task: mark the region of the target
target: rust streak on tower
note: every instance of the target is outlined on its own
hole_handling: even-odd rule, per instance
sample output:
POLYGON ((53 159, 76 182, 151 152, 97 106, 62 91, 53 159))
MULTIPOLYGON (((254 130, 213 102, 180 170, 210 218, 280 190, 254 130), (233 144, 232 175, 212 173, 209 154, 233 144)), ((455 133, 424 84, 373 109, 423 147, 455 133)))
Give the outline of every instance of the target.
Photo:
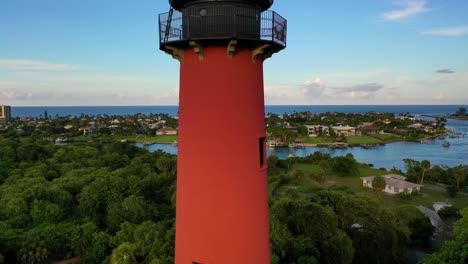
POLYGON ((177 187, 176 230, 175 264, 240 264, 270 264, 268 208, 265 139, 263 77, 263 61, 286 47, 287 21, 275 12, 266 10, 273 4, 273 0, 170 0, 171 10, 159 16, 160 49, 171 55, 180 62, 179 145, 177 187))

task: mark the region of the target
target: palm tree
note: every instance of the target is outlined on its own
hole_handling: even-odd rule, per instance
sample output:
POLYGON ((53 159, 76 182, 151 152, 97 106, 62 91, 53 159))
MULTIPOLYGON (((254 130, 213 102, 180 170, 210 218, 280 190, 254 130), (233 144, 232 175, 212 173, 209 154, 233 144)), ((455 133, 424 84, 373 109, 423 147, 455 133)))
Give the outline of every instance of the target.
POLYGON ((372 182, 372 188, 379 192, 378 193, 379 198, 381 197, 381 193, 385 188, 387 184, 386 183, 385 179, 381 176, 375 176, 372 182))
POLYGON ((325 180, 326 182, 326 175, 328 172, 330 168, 330 165, 328 161, 326 160, 321 160, 319 164, 319 167, 322 173, 325 180))
POLYGON ((424 180, 425 173, 429 170, 431 165, 429 160, 424 160, 421 162, 422 172, 422 176, 420 184, 422 185, 424 180))
POLYGON ((460 189, 460 185, 465 179, 465 175, 463 169, 461 169, 457 170, 454 174, 454 175, 456 179, 457 184, 457 188, 458 190, 460 189))

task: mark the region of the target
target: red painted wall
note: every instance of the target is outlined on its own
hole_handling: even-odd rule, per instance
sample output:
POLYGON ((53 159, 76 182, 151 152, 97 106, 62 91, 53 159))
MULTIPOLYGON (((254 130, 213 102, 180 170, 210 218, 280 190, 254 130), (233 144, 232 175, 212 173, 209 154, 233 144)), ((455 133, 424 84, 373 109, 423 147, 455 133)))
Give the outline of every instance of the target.
POLYGON ((204 49, 204 60, 200 60, 191 48, 185 51, 185 59, 181 64, 180 87, 178 170, 177 181, 176 240, 175 263, 180 264, 190 264, 194 262, 206 264, 257 264, 270 263, 269 235, 266 166, 260 166, 259 139, 265 136, 263 81, 263 61, 253 63, 251 50, 240 50, 231 60, 227 56, 226 47, 209 47, 204 49))

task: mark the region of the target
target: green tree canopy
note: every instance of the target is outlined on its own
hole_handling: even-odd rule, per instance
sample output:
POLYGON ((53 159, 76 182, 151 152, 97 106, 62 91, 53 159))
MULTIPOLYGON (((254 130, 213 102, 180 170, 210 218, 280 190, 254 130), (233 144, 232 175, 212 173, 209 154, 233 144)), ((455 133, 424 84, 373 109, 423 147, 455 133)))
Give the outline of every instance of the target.
POLYGON ((384 178, 381 176, 375 176, 372 182, 372 187, 379 192, 383 191, 384 190, 386 186, 386 182, 384 178))
POLYGON ((468 208, 466 208, 461 212, 462 218, 455 223, 454 230, 455 239, 450 241, 445 242, 441 249, 437 252, 431 255, 424 259, 423 264, 431 264, 450 263, 448 264, 468 263, 468 208))
POLYGON ((344 176, 353 176, 358 175, 359 171, 358 170, 358 164, 357 162, 352 155, 347 155, 345 156, 338 156, 334 158, 333 159, 331 165, 332 169, 338 174, 344 176))

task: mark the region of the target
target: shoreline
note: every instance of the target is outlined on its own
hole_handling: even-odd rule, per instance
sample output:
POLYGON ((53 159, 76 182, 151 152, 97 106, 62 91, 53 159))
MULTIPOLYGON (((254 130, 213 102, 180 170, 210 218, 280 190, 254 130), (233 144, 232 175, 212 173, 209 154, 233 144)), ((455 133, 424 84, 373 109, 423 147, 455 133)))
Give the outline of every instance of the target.
POLYGON ((422 114, 420 115, 424 117, 437 118, 444 118, 448 119, 464 121, 468 121, 468 117, 459 117, 447 115, 448 116, 434 115, 422 114))
MULTIPOLYGON (((445 133, 443 134, 439 134, 428 136, 424 138, 418 139, 404 139, 406 138, 396 139, 388 142, 374 143, 362 143, 350 144, 342 142, 322 143, 314 143, 316 144, 308 143, 302 143, 302 147, 321 148, 321 147, 332 148, 329 146, 334 146, 338 148, 343 147, 341 148, 356 147, 361 147, 364 145, 374 147, 379 146, 383 146, 389 144, 401 142, 408 142, 421 143, 422 141, 433 140, 434 140, 441 136, 446 136, 449 134, 445 133)), ((272 148, 286 148, 290 147, 287 145, 283 145, 285 146, 275 146, 272 148)), ((292 147, 295 148, 297 147, 292 147)))

